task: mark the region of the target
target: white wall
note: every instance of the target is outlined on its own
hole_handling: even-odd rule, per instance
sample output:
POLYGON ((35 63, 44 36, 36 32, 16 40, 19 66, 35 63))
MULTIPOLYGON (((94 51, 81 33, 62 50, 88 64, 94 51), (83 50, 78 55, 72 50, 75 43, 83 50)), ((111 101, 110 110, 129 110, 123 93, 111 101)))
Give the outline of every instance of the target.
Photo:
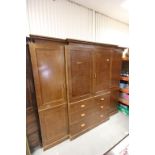
POLYGON ((103 42, 117 44, 124 46, 128 46, 128 25, 122 23, 105 16, 101 14, 97 13, 93 10, 74 3, 66 0, 27 0, 27 4, 28 26, 27 35, 32 34, 42 35, 45 36, 61 38, 71 38, 92 41, 103 42))

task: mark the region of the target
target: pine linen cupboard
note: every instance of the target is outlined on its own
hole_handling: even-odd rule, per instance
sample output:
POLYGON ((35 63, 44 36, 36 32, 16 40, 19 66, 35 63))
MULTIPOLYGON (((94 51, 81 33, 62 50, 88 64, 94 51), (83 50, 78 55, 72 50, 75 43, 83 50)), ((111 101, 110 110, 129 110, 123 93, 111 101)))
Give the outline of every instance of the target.
POLYGON ((73 139, 109 119, 111 115, 117 112, 117 104, 119 92, 119 86, 121 66, 121 59, 123 48, 116 45, 105 44, 69 39, 64 40, 62 39, 30 35, 29 47, 31 56, 32 67, 36 94, 37 103, 40 125, 43 149, 45 150, 59 143, 68 138, 73 139))

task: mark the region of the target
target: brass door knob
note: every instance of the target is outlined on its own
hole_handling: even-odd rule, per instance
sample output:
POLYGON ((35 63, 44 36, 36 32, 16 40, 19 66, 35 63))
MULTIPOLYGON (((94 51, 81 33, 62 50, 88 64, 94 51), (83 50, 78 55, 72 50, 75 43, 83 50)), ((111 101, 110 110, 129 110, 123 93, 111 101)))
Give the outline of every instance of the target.
POLYGON ((84 117, 85 115, 85 113, 83 113, 82 112, 81 117, 84 117))
POLYGON ((103 116, 104 115, 100 115, 101 119, 103 116))
POLYGON ((103 101, 106 99, 102 98, 99 100, 103 101))
POLYGON ((103 107, 105 106, 100 106, 101 109, 105 108, 103 107))
POLYGON ((85 107, 84 103, 82 106, 81 104, 81 108, 84 108, 85 107))
POLYGON ((84 127, 85 125, 85 123, 81 124, 81 127, 84 127))

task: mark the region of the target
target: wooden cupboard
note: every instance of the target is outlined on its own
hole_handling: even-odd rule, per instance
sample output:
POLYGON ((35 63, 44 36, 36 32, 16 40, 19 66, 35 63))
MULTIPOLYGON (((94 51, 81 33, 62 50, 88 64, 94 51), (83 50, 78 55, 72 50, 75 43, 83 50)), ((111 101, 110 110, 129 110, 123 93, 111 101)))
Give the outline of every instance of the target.
POLYGON ((66 87, 65 64, 65 59, 64 46, 65 42, 64 40, 56 39, 52 39, 37 37, 32 37, 31 35, 31 42, 29 43, 32 63, 33 68, 34 82, 35 80, 36 96, 37 100, 41 131, 42 141, 44 149, 46 149, 67 138, 68 138, 68 121, 67 108, 66 87))
POLYGON ((103 44, 97 43, 80 41, 71 39, 64 40, 60 39, 35 36, 30 36, 30 41, 29 45, 30 49, 36 92, 37 103, 41 129, 42 141, 44 149, 46 149, 62 141, 67 138, 73 139, 78 136, 96 126, 109 119, 109 117, 117 111, 118 88, 119 82, 121 62, 120 60, 121 52, 124 49, 114 45, 103 44))

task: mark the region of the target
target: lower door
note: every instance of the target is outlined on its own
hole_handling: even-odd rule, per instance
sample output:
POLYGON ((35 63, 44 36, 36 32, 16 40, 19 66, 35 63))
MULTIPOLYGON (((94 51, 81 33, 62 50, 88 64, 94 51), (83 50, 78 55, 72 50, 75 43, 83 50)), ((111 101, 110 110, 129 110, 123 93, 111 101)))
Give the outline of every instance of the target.
POLYGON ((68 127, 67 110, 67 106, 66 104, 55 108, 53 108, 39 112, 40 120, 42 135, 43 145, 44 149, 46 149, 62 141, 68 137, 68 127))

